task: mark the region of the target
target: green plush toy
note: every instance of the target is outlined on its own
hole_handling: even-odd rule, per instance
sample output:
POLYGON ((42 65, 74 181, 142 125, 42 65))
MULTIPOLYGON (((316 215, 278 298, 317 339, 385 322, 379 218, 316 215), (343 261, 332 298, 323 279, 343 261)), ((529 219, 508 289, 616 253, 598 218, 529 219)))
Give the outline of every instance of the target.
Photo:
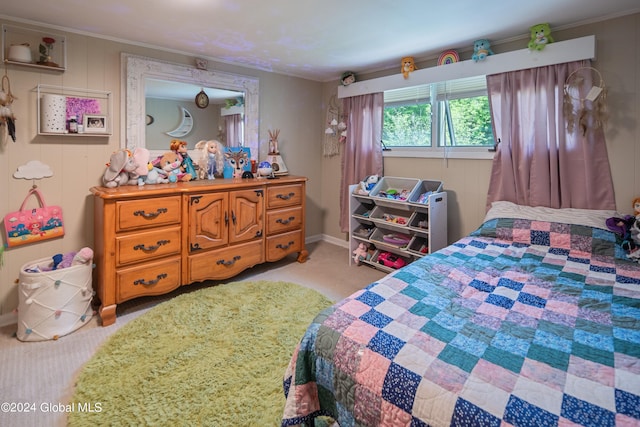
POLYGON ((535 25, 530 28, 531 36, 530 42, 528 44, 529 50, 535 50, 539 51, 544 49, 547 44, 555 42, 554 41, 551 35, 551 31, 550 27, 548 23, 544 23, 535 25))

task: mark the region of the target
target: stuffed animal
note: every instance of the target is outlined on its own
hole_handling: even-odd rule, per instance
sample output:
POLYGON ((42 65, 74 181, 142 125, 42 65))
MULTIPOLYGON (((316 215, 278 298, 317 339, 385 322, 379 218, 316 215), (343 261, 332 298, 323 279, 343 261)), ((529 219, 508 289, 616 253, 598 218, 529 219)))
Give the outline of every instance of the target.
POLYGON ((354 72, 348 71, 344 73, 343 73, 341 77, 341 83, 343 86, 347 86, 355 82, 356 82, 356 76, 354 72))
POLYGON ((186 182, 191 180, 191 175, 183 172, 181 168, 182 158, 177 152, 170 151, 165 153, 152 162, 154 166, 159 168, 165 172, 170 182, 186 182))
POLYGON ((635 198, 632 203, 632 206, 634 210, 634 215, 626 215, 623 217, 611 217, 606 220, 606 224, 609 229, 619 235, 621 239, 621 246, 629 259, 640 263, 640 198, 635 198))
POLYGON ((378 183, 379 179, 379 175, 369 175, 362 181, 358 185, 354 191, 354 194, 364 195, 368 195, 373 188, 378 183))
POLYGON ((57 254, 52 257, 52 262, 51 266, 43 269, 45 271, 58 270, 63 268, 67 268, 72 266, 79 265, 87 264, 92 261, 93 257, 93 250, 87 247, 83 247, 80 251, 76 252, 69 252, 65 254, 57 254))
POLYGON ((112 154, 106 170, 103 176, 103 183, 105 187, 113 188, 122 185, 128 185, 130 180, 130 173, 132 173, 136 170, 137 166, 129 150, 121 149, 112 154))
POLYGON ((176 153, 181 156, 182 160, 181 167, 182 172, 191 175, 191 180, 196 179, 196 172, 192 161, 188 153, 188 149, 187 142, 181 140, 175 139, 170 142, 170 150, 176 153))
POLYGON ((401 61, 401 74, 402 72, 404 78, 407 79, 410 73, 418 69, 415 65, 415 62, 413 57, 404 57, 401 61))
POLYGON ((551 31, 550 27, 548 23, 542 23, 530 27, 531 38, 528 44, 529 50, 535 50, 540 51, 544 49, 547 44, 555 42, 551 35, 551 31))
POLYGON ((356 265, 360 265, 359 264, 361 260, 365 260, 367 259, 369 254, 368 253, 367 247, 364 243, 360 243, 357 248, 353 251, 353 258, 356 265))
POLYGON ((144 185, 145 181, 145 178, 149 172, 148 165, 150 158, 150 154, 149 150, 143 147, 136 147, 133 151, 132 156, 137 167, 134 171, 129 173, 129 185, 144 185))
POLYGON ((475 62, 483 60, 488 56, 494 54, 490 47, 490 41, 487 39, 479 39, 474 42, 474 52, 472 58, 475 62))
POLYGON ((198 142, 195 146, 196 151, 199 153, 195 158, 196 164, 198 167, 198 179, 214 179, 218 176, 221 176, 224 168, 224 145, 216 140, 203 140, 198 142))
POLYGON ((147 168, 148 170, 146 176, 143 177, 143 182, 138 185, 153 184, 157 184, 168 183, 170 182, 166 172, 159 168, 152 165, 152 163, 148 163, 147 168))
POLYGON ((235 150, 228 146, 225 152, 224 151, 224 156, 228 166, 231 171, 231 178, 241 178, 244 171, 251 170, 251 165, 249 156, 249 152, 245 149, 235 150))

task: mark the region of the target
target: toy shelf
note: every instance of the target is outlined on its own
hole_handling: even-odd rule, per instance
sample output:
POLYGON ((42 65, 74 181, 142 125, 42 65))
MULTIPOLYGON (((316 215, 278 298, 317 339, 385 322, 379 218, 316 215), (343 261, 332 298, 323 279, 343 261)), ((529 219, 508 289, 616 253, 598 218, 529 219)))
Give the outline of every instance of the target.
POLYGON ((442 248, 447 245, 447 193, 442 190, 442 183, 438 181, 403 178, 383 177, 375 187, 366 195, 352 193, 358 186, 353 184, 349 188, 350 193, 349 258, 350 265, 354 263, 353 252, 362 242, 367 246, 369 257, 358 262, 386 272, 390 272, 442 248), (395 190, 404 195, 401 199, 388 198, 385 194, 396 194, 389 190, 395 190))

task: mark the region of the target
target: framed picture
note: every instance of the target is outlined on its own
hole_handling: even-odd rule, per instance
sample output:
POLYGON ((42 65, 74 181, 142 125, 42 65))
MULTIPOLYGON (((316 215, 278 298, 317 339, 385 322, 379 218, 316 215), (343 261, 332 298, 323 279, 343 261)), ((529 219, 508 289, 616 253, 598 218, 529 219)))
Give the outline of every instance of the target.
POLYGON ((103 115, 85 114, 83 118, 84 132, 87 133, 107 133, 107 116, 103 115))

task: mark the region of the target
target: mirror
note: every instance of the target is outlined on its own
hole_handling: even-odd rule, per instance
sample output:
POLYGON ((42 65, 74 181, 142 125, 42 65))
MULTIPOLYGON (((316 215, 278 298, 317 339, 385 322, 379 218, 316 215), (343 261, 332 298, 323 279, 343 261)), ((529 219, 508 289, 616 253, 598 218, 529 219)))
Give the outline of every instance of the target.
MULTIPOLYGON (((215 71, 203 70, 183 65, 122 53, 123 74, 126 75, 125 98, 126 105, 123 121, 125 137, 123 143, 123 148, 145 147, 150 150, 152 156, 159 155, 168 150, 168 142, 173 138, 167 135, 166 143, 161 147, 156 147, 146 141, 146 131, 147 123, 156 118, 148 119, 146 112, 146 87, 155 85, 159 82, 190 84, 198 88, 193 94, 193 99, 201 89, 215 97, 213 90, 221 91, 222 94, 234 93, 244 95, 244 140, 242 146, 250 148, 252 158, 259 159, 259 86, 257 78, 215 71)), ((175 121, 167 123, 166 130, 170 130, 175 125, 175 121)), ((205 139, 216 139, 218 134, 209 136, 205 139)), ((192 112, 199 110, 193 102, 192 112)), ((174 115, 179 115, 178 107, 174 115)))

